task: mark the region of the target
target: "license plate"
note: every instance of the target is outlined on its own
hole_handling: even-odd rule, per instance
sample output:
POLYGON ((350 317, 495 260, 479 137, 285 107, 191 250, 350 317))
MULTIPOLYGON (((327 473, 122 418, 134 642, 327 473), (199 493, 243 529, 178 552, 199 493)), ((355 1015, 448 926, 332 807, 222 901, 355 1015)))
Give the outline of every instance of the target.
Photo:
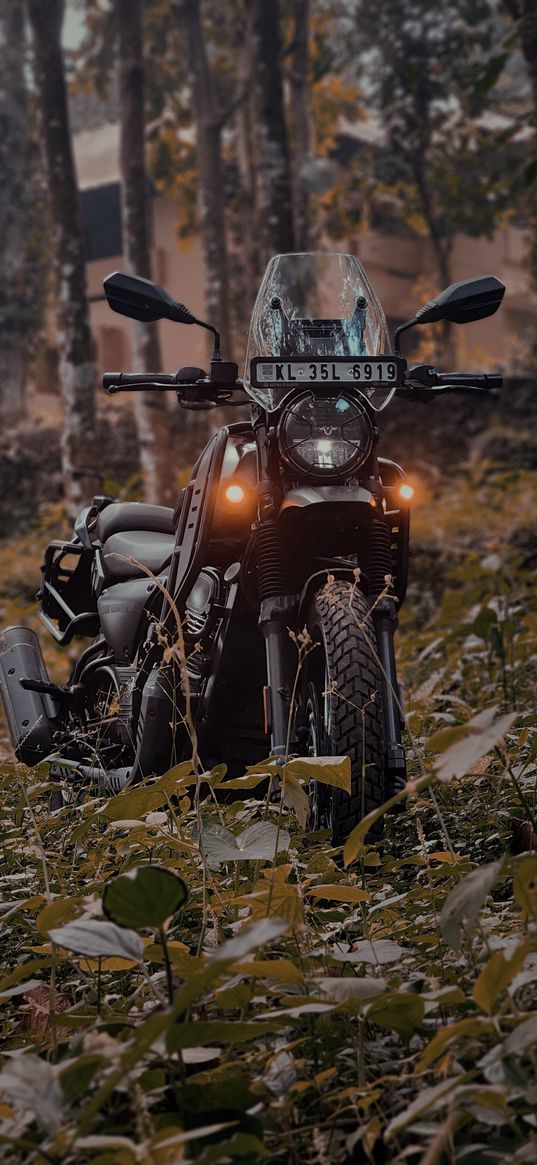
POLYGON ((406 361, 397 357, 334 357, 326 361, 307 361, 294 359, 284 360, 274 360, 257 357, 251 361, 251 383, 258 388, 269 385, 325 385, 344 384, 357 386, 380 385, 398 386, 401 382, 406 361))

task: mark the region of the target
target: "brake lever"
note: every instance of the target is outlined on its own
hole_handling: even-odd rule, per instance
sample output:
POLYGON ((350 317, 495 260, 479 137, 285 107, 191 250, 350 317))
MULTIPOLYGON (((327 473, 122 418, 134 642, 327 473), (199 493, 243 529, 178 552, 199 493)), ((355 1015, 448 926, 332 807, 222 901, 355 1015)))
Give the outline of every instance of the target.
POLYGON ((172 384, 165 385, 154 382, 144 382, 136 384, 127 384, 123 385, 119 384, 112 384, 104 388, 105 392, 110 395, 114 395, 121 392, 138 392, 151 390, 156 391, 169 391, 174 390, 176 386, 172 384))

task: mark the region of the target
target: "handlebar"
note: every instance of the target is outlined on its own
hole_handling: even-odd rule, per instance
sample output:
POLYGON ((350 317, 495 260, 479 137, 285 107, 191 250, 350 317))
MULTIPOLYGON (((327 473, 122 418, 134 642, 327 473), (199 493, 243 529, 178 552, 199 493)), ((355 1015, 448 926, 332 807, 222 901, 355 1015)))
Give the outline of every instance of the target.
MULTIPOLYGON (((219 404, 244 404, 244 400, 231 400, 233 392, 243 388, 243 382, 236 377, 236 365, 212 362, 210 378, 198 368, 185 368, 176 373, 105 373, 103 377, 103 388, 110 394, 128 391, 164 391, 175 390, 181 404, 188 408, 212 408, 219 404)), ((502 386, 503 380, 500 374, 454 373, 440 373, 429 365, 418 365, 407 370, 404 383, 396 389, 396 395, 416 401, 430 401, 433 397, 447 393, 458 394, 493 394, 502 386)))

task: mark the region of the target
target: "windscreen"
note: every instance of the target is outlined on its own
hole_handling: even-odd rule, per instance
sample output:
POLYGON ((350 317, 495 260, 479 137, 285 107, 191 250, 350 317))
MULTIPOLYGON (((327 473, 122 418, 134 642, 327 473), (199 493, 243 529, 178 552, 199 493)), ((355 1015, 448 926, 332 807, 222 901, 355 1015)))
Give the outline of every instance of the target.
MULTIPOLYGON (((318 252, 276 255, 268 264, 252 314, 247 346, 244 388, 267 411, 276 410, 290 390, 288 384, 252 385, 250 378, 250 363, 253 358, 309 357, 314 358, 379 356, 391 352, 384 312, 361 264, 355 256, 342 253, 318 252)), ((378 412, 387 404, 396 388, 386 383, 368 391, 367 400, 378 412)))

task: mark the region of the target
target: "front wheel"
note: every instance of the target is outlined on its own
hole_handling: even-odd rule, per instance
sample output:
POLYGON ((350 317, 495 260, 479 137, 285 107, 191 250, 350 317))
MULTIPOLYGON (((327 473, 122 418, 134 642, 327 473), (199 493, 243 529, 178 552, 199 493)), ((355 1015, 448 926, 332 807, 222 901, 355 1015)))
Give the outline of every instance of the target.
POLYGON ((311 641, 301 668, 296 720, 300 746, 311 756, 322 755, 349 756, 352 768, 351 794, 317 783, 311 789, 311 824, 313 829, 331 827, 333 845, 341 845, 357 823, 386 800, 385 743, 381 688, 381 674, 376 650, 375 635, 367 601, 358 587, 335 579, 314 595, 310 606, 307 627, 311 641))

